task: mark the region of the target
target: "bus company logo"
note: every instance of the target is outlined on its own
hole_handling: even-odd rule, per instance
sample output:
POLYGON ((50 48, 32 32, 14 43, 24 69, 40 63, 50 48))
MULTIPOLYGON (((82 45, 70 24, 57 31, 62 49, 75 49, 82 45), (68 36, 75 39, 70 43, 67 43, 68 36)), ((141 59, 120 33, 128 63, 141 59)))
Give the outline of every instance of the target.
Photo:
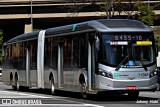
POLYGON ((114 78, 116 78, 118 77, 118 73, 114 73, 113 77, 114 75, 114 78))
POLYGON ((12 104, 11 99, 2 99, 2 104, 12 104))

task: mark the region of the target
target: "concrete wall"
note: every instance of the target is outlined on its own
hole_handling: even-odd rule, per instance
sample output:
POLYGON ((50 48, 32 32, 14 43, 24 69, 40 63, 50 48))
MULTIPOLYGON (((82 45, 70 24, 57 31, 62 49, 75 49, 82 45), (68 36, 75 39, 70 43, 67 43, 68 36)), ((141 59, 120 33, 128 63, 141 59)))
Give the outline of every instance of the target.
MULTIPOLYGON (((76 23, 89 20, 101 18, 106 18, 104 17, 100 17, 102 16, 106 13, 104 12, 100 12, 98 9, 95 5, 88 7, 75 14, 70 12, 65 11, 62 7, 62 9, 58 8, 65 5, 62 2, 66 3, 70 0, 32 0, 33 4, 33 12, 32 17, 31 14, 31 6, 30 4, 31 0, 0 0, 0 29, 3 29, 4 33, 4 42, 8 40, 13 37, 14 37, 23 33, 31 32, 32 31, 32 27, 35 29, 44 29, 52 27, 62 26, 64 25, 76 23), (33 26, 31 23, 31 17, 33 18, 33 26), (57 3, 60 2, 62 3, 57 3), (87 8, 87 12, 86 10, 87 8)), ((160 10, 155 10, 155 14, 158 16, 160 16, 160 10)), ((120 14, 125 16, 126 14, 127 13, 123 12, 120 14)), ((115 11, 114 15, 116 15, 119 13, 115 11)), ((96 1, 95 0, 91 0, 94 1, 96 1)), ((78 0, 81 1, 83 0, 78 0)), ((82 2, 81 5, 83 4, 82 2)))

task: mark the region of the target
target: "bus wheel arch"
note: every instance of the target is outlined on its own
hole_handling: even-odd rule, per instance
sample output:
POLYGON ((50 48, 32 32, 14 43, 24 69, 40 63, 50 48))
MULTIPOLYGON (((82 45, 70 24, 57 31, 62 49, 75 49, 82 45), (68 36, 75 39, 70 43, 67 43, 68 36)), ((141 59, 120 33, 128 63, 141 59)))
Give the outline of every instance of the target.
POLYGON ((10 73, 10 84, 11 86, 13 79, 13 75, 11 71, 10 73))
POLYGON ((51 81, 52 76, 53 78, 53 73, 50 73, 49 76, 49 81, 51 81))
POLYGON ((87 84, 86 79, 84 75, 85 74, 81 74, 79 78, 79 81, 81 85, 81 91, 82 97, 83 99, 87 99, 88 98, 87 89, 87 84))
POLYGON ((15 76, 15 81, 18 80, 18 73, 16 71, 15 76))
POLYGON ((80 85, 81 84, 85 82, 85 78, 84 74, 80 74, 79 81, 80 85))

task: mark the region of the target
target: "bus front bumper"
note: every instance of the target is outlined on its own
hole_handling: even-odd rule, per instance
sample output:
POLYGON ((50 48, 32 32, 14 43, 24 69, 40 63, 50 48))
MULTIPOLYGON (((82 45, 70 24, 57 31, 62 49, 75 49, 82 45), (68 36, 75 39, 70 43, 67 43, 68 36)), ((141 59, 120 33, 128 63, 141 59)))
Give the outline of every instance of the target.
POLYGON ((102 90, 100 91, 104 90, 102 91, 113 90, 118 90, 116 91, 121 90, 135 90, 139 91, 137 90, 147 91, 152 90, 150 91, 155 91, 158 86, 157 79, 157 77, 155 76, 151 78, 147 79, 139 79, 135 80, 137 79, 131 80, 119 80, 107 78, 99 75, 97 77, 98 82, 97 80, 97 87, 99 91, 102 90), (134 89, 131 88, 131 89, 126 88, 128 87, 134 87, 134 89))

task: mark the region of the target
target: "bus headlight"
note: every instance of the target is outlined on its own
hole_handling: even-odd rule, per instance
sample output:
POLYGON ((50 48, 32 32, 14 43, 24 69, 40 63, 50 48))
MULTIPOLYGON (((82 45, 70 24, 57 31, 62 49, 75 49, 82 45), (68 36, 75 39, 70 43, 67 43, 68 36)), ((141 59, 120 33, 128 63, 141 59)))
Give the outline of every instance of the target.
POLYGON ((157 69, 156 69, 151 72, 150 73, 150 78, 153 77, 157 75, 157 69))
POLYGON ((99 74, 105 77, 107 77, 113 79, 113 77, 112 73, 106 71, 101 69, 99 69, 99 74))

